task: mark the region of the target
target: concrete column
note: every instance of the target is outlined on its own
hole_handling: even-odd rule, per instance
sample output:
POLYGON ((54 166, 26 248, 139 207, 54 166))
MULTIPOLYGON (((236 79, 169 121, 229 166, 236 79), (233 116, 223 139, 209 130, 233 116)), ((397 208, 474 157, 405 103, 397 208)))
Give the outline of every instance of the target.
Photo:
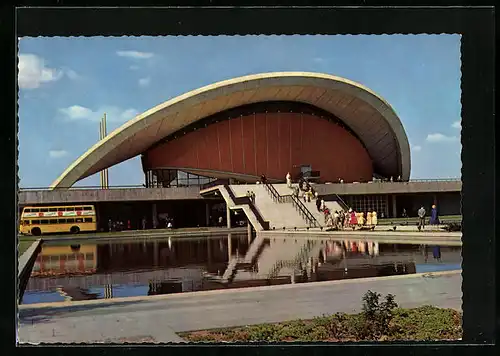
POLYGON ((156 203, 153 203, 152 208, 152 220, 153 228, 156 228, 158 225, 158 220, 157 207, 156 203))
POLYGON ((228 261, 232 260, 231 259, 232 243, 232 234, 230 233, 228 233, 228 238, 227 242, 228 250, 228 261))
POLYGON ((229 207, 226 204, 226 214, 227 224, 227 228, 231 228, 231 216, 229 207))
POLYGON ((212 240, 209 238, 207 238, 207 255, 208 265, 211 265, 212 263, 211 244, 210 241, 212 240))
POLYGON ((251 221, 247 219, 247 233, 248 241, 249 245, 251 243, 252 233, 252 226, 250 222, 251 221))
POLYGON ((206 226, 208 227, 210 224, 210 207, 208 201, 205 205, 205 210, 206 226))
POLYGON ((397 212, 396 199, 396 195, 392 195, 392 208, 393 218, 396 218, 397 216, 397 212))

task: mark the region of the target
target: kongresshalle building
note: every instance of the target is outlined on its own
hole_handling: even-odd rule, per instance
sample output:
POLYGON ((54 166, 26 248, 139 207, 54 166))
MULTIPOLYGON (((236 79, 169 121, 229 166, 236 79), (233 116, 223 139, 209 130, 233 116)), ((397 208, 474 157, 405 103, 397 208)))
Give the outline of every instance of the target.
MULTIPOLYGON (((410 182, 411 157, 408 139, 400 119, 389 103, 368 88, 347 79, 325 74, 304 72, 273 72, 240 77, 220 82, 197 89, 169 100, 139 115, 105 137, 81 156, 62 173, 51 186, 52 191, 69 189, 78 181, 140 154, 145 178, 145 189, 203 186, 209 183, 225 182, 254 184, 264 174, 269 182, 283 183, 288 172, 295 179, 303 173, 317 184, 318 190, 323 196, 338 195, 355 209, 373 209, 388 217, 399 216, 403 208, 410 213, 421 205, 439 204, 442 214, 460 214, 460 181, 428 182, 410 182), (395 182, 379 183, 378 179, 395 182)), ((193 210, 203 209, 193 202, 193 210)))

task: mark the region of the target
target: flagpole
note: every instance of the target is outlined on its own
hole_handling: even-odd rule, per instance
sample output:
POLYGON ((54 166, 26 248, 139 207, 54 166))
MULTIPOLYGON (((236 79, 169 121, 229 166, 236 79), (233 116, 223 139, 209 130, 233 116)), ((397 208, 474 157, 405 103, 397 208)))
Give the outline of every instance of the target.
MULTIPOLYGON (((107 123, 106 118, 107 120, 106 113, 104 113, 103 124, 104 125, 103 132, 103 140, 107 135, 107 123)), ((109 187, 109 182, 108 169, 105 169, 105 173, 104 177, 105 181, 105 188, 108 189, 109 187)))

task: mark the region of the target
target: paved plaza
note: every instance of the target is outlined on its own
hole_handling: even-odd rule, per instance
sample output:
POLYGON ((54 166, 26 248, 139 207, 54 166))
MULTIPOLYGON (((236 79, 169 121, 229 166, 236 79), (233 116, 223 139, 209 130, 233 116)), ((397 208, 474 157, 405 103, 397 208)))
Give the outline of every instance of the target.
POLYGON ((83 342, 110 343, 133 342, 182 342, 175 332, 283 321, 318 316, 340 312, 351 313, 360 311, 362 296, 369 290, 383 294, 392 293, 401 307, 413 307, 429 305, 460 310, 462 305, 461 279, 461 271, 443 272, 339 281, 334 281, 239 289, 210 291, 146 297, 119 298, 111 300, 98 300, 68 303, 54 303, 20 306, 19 341, 23 343, 64 343, 83 342))

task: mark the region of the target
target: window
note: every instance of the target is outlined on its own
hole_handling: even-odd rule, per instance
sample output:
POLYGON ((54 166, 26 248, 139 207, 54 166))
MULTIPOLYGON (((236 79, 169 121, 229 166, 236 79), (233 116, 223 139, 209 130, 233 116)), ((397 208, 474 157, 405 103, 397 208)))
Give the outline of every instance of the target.
POLYGON ((92 222, 92 218, 84 218, 84 222, 92 222))
POLYGON ((75 221, 76 220, 72 218, 68 218, 70 219, 67 219, 67 223, 74 223, 75 221))
POLYGON ((83 207, 83 210, 88 211, 92 210, 92 207, 88 206, 89 207, 83 207))
POLYGON ((93 260, 94 256, 94 254, 92 253, 86 253, 85 258, 87 260, 93 260))
POLYGON ((79 211, 77 210, 83 210, 83 208, 81 207, 75 207, 75 210, 79 211))
POLYGON ((49 220, 45 219, 39 221, 41 222, 39 223, 44 224, 49 224, 49 220))
POLYGON ((37 208, 34 209, 31 209, 31 212, 38 212, 41 210, 37 208))
POLYGON ((48 208, 41 208, 40 211, 43 212, 48 212, 48 208))
POLYGON ((32 220, 32 224, 36 225, 39 224, 40 224, 40 220, 32 220))
POLYGON ((59 255, 54 255, 50 256, 51 263, 52 262, 58 262, 60 258, 59 259, 59 255))
POLYGON ((58 209, 57 207, 57 211, 65 211, 65 208, 63 208, 59 207, 58 209))
POLYGON ((49 212, 56 212, 57 210, 57 208, 49 208, 49 210, 48 208, 49 212))
POLYGON ((33 210, 28 208, 23 211, 25 212, 31 212, 31 210, 33 210))
POLYGON ((82 223, 83 221, 83 219, 81 218, 76 218, 75 221, 77 223, 82 223))
POLYGON ((62 224, 67 222, 67 219, 58 219, 58 223, 62 224))
POLYGON ((67 211, 73 211, 76 209, 73 207, 68 207, 64 209, 67 211))
POLYGON ((43 262, 49 262, 50 260, 50 256, 48 255, 42 255, 42 258, 41 258, 43 262))

